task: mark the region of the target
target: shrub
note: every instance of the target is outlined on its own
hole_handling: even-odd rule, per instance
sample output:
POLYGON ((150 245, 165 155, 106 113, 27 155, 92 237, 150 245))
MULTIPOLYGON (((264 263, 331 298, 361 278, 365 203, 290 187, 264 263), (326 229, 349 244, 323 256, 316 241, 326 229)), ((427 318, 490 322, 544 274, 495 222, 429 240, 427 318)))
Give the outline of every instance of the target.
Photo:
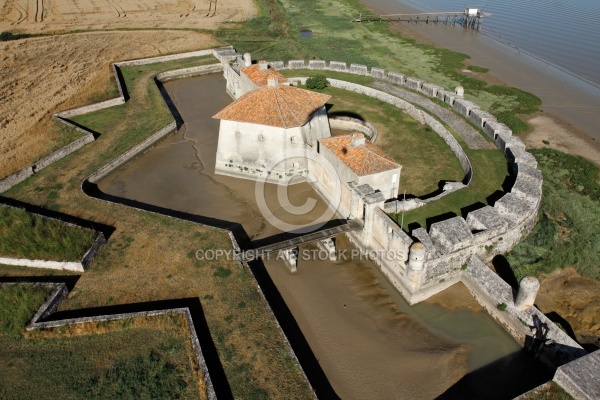
POLYGON ((497 304, 497 309, 501 311, 506 311, 507 307, 507 304, 505 303, 501 303, 497 304))
POLYGON ((328 81, 324 75, 316 75, 308 78, 306 82, 306 86, 308 89, 319 90, 325 89, 328 85, 328 81))

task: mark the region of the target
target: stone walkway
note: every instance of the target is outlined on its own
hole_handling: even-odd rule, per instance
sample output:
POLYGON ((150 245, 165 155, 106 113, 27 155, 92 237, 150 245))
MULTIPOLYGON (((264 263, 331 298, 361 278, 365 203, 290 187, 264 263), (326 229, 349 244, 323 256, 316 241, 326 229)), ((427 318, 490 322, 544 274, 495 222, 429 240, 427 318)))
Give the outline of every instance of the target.
POLYGON ((445 123, 462 138, 470 149, 495 149, 493 143, 486 141, 481 134, 461 117, 449 110, 435 103, 423 95, 418 94, 381 81, 376 81, 372 86, 405 100, 422 108, 434 115, 445 123))

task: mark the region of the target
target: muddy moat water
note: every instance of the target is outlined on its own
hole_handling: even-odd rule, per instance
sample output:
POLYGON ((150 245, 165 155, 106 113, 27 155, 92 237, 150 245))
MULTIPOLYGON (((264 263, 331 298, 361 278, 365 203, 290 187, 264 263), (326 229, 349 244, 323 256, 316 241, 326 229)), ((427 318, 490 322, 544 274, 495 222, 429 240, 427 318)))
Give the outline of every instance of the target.
MULTIPOLYGON (((334 390, 342 398, 381 398, 430 399, 446 393, 447 398, 508 398, 507 386, 533 387, 525 376, 531 372, 531 366, 520 354, 518 344, 483 311, 460 284, 453 286, 442 295, 411 308, 369 261, 359 259, 332 262, 300 259, 297 274, 291 274, 280 260, 264 260, 265 268, 295 319, 334 390)), ((169 82, 164 86, 185 123, 180 131, 101 182, 99 186, 104 193, 153 205, 240 224, 251 239, 265 238, 279 232, 265 220, 255 202, 255 185, 253 181, 213 175, 219 122, 211 117, 233 100, 225 93, 225 82, 220 73, 169 82)), ((291 204, 300 205, 310 198, 319 200, 312 214, 298 216, 287 213, 283 207, 277 207, 276 185, 267 185, 265 197, 278 218, 297 224, 309 224, 328 207, 306 182, 288 188, 291 204)), ((337 237, 338 249, 354 249, 346 237, 337 237)), ((308 245, 300 250, 310 250, 314 245, 308 245)))

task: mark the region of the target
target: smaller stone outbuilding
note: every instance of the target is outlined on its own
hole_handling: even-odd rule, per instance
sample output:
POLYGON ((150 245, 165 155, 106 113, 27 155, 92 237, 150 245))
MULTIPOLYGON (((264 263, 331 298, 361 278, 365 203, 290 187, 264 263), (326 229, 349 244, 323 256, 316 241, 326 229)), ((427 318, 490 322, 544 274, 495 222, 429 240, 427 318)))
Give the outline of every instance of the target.
MULTIPOLYGON (((353 186, 367 185, 382 193, 385 199, 397 198, 400 179, 401 167, 393 158, 386 154, 378 147, 365 140, 364 134, 359 133, 330 137, 319 140, 317 151, 318 157, 322 157, 327 163, 331 164, 337 176, 316 176, 317 180, 324 186, 329 182, 341 182, 342 185, 347 186, 352 182, 353 186)), ((315 173, 331 174, 330 169, 324 168, 314 168, 315 173)))

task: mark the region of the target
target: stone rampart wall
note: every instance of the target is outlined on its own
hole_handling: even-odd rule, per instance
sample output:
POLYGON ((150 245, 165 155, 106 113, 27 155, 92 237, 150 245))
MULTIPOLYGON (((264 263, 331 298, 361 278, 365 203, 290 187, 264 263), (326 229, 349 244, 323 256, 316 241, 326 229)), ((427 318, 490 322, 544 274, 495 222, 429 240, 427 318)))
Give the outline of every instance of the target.
POLYGON ((600 349, 596 351, 560 367, 556 371, 553 381, 560 385, 564 389, 575 399, 595 400, 600 399, 600 379, 598 379, 598 373, 600 370, 600 349))
POLYGON ((0 181, 0 193, 4 192, 8 190, 12 187, 20 183, 34 174, 33 166, 29 166, 1 180, 0 181))
MULTIPOLYGON (((63 111, 54 115, 55 116, 63 118, 73 118, 73 117, 92 112, 112 107, 118 105, 124 104, 125 100, 122 95, 118 97, 97 103, 84 106, 74 109, 63 111)), ((118 87, 122 87, 119 84, 118 87)))
POLYGON ((100 180, 108 175, 115 170, 136 158, 138 156, 148 150, 158 142, 167 136, 175 132, 177 128, 176 122, 172 122, 143 141, 139 143, 129 150, 120 155, 102 167, 88 178, 87 180, 92 183, 96 183, 100 180))
POLYGON ((542 347, 537 356, 548 365, 555 368, 559 365, 572 361, 586 354, 580 345, 559 328, 535 307, 530 307, 524 311, 520 311, 515 307, 512 287, 489 268, 480 259, 474 258, 469 261, 462 276, 462 280, 474 297, 488 313, 510 333, 521 345, 525 344, 527 336, 531 336, 533 332, 531 328, 534 324, 533 320, 534 316, 549 327, 546 337, 548 344, 542 347), (503 312, 497 305, 505 304, 506 308, 503 312))
POLYGON ((55 261, 35 260, 15 258, 0 257, 0 264, 15 266, 29 267, 34 268, 38 268, 73 271, 78 272, 85 272, 81 262, 61 262, 55 261))
POLYGON ((86 134, 86 135, 76 140, 45 157, 33 165, 33 169, 34 173, 36 173, 55 162, 63 158, 81 148, 86 144, 94 141, 94 136, 91 134, 86 134))
POLYGON ((156 76, 156 79, 161 82, 165 82, 170 80, 179 79, 197 76, 207 74, 219 72, 223 71, 223 65, 219 63, 214 64, 192 67, 164 72, 160 73, 156 76))
POLYGON ((126 66, 143 65, 177 60, 187 58, 197 57, 201 57, 209 55, 214 55, 214 49, 206 49, 208 50, 203 50, 162 56, 133 60, 129 60, 115 63, 118 67, 126 66))

